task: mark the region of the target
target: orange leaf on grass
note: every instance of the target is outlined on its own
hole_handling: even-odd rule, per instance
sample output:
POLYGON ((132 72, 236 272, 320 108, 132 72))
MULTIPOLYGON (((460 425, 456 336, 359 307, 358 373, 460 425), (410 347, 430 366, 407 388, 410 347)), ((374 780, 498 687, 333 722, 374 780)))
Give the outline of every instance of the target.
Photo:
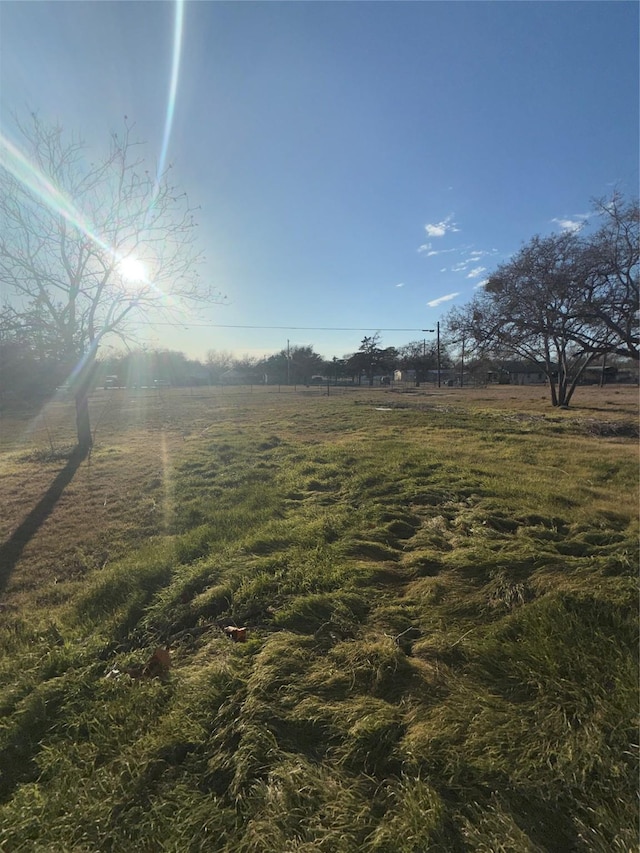
POLYGON ((223 629, 225 634, 231 639, 235 642, 246 642, 246 634, 247 630, 245 626, 240 628, 232 626, 229 626, 223 629))

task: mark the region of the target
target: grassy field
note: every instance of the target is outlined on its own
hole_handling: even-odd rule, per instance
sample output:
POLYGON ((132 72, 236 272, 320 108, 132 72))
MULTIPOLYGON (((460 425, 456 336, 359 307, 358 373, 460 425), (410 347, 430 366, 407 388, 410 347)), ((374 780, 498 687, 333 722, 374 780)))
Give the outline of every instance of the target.
POLYGON ((0 849, 17 853, 113 851, 224 851, 228 853, 421 853, 425 851, 635 851, 637 847, 638 389, 619 387, 578 389, 571 410, 553 410, 542 387, 472 390, 420 388, 411 393, 364 389, 200 389, 96 392, 91 403, 96 442, 89 459, 74 458, 72 407, 60 399, 39 412, 3 414, 0 430, 0 849), (246 627, 246 642, 232 642, 224 628, 246 627))

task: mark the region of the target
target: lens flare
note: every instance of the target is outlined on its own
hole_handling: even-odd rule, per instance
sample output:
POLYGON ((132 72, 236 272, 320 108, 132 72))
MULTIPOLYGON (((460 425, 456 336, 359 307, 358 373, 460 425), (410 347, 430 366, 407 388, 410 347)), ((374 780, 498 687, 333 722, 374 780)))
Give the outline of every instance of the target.
POLYGON ((174 11, 174 34, 170 83, 165 120, 162 146, 159 161, 156 188, 160 179, 164 173, 174 118, 176 99, 179 77, 183 35, 184 9, 184 0, 176 0, 174 11))
POLYGON ((76 228, 81 231, 92 241, 107 251, 111 251, 109 247, 99 236, 90 222, 86 219, 69 198, 48 179, 37 167, 30 163, 26 157, 7 137, 0 133, 0 166, 8 172, 18 181, 56 213, 61 215, 76 228))

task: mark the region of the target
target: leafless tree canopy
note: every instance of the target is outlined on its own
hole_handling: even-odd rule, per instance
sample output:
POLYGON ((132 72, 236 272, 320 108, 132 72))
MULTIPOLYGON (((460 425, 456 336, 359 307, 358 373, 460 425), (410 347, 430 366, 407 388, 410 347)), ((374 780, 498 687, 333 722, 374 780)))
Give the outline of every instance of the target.
POLYGON ((553 405, 567 405, 586 367, 597 358, 611 354, 638 359, 638 296, 639 282, 638 201, 627 203, 616 193, 609 202, 599 201, 595 211, 601 218, 600 228, 588 237, 571 231, 548 237, 534 237, 506 263, 500 265, 490 277, 484 289, 466 307, 453 309, 446 320, 449 333, 465 336, 478 354, 523 359, 537 365, 547 378, 553 405))
POLYGON ((94 349, 105 335, 114 334, 125 340, 131 333, 130 320, 153 313, 171 318, 186 301, 215 299, 217 295, 201 285, 197 272, 200 255, 195 239, 197 225, 185 194, 171 184, 168 173, 158 177, 144 165, 143 145, 132 140, 132 126, 125 122, 122 134, 112 133, 107 154, 96 162, 87 162, 88 150, 81 140, 66 136, 61 127, 45 125, 35 114, 25 123, 20 123, 22 157, 7 157, 0 172, 0 273, 7 298, 41 336, 56 340, 60 355, 72 361, 94 349), (126 275, 126 259, 135 259, 147 274, 137 282, 126 275))
POLYGON ((220 301, 218 293, 202 285, 197 274, 201 255, 196 242, 196 222, 186 194, 170 183, 170 169, 161 176, 145 166, 144 145, 132 139, 133 126, 125 119, 122 133, 112 133, 106 155, 91 161, 85 143, 32 114, 26 122, 16 119, 21 137, 17 147, 4 141, 0 178, 0 279, 3 289, 3 301, 12 306, 12 318, 19 317, 44 355, 65 363, 76 376, 76 400, 79 443, 87 447, 91 444, 86 395, 90 387, 92 367, 100 343, 106 335, 116 335, 122 342, 132 338, 135 319, 176 320, 181 310, 193 301, 220 301))

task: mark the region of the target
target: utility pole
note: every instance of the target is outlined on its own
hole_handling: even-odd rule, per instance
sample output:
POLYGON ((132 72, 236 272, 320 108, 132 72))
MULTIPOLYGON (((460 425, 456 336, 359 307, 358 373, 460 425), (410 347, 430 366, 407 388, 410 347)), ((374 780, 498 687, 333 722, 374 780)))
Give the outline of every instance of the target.
POLYGON ((441 322, 437 321, 437 380, 438 388, 442 387, 441 386, 441 368, 440 345, 440 323, 441 322))
MULTIPOLYGON (((438 381, 439 379, 439 322, 438 324, 438 381)), ((423 338, 423 359, 426 355, 426 342, 423 338)), ((423 329, 420 331, 432 333, 436 331, 435 329, 423 329)), ((415 383, 418 385, 420 382, 415 383)))
POLYGON ((290 343, 288 338, 287 340, 287 386, 291 385, 290 384, 290 343))

